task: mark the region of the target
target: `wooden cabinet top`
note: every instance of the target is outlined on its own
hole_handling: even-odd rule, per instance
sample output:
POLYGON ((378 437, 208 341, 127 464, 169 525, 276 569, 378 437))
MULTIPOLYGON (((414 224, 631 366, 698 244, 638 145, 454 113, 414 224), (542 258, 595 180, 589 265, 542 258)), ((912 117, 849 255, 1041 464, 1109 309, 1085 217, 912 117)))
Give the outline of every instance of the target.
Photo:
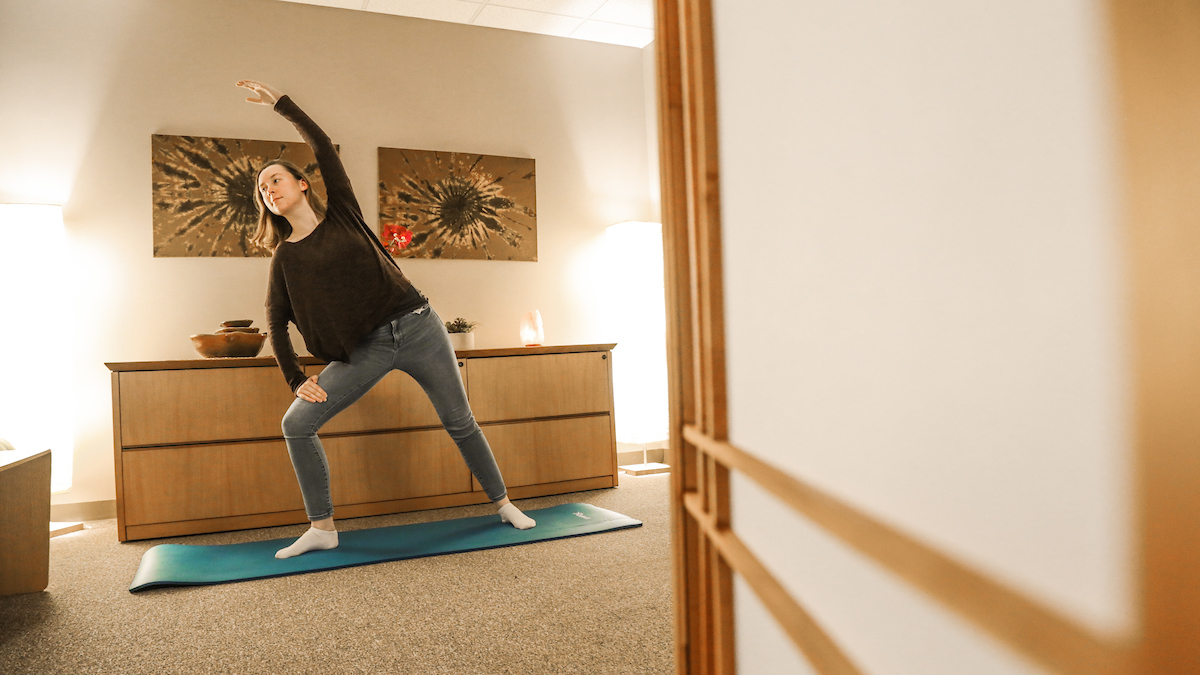
POLYGON ((48 449, 44 450, 15 450, 0 452, 0 472, 15 468, 20 465, 37 459, 44 455, 50 455, 51 451, 48 449))
MULTIPOLYGON (((253 357, 251 358, 204 358, 177 360, 104 363, 113 372, 136 371, 177 370, 214 368, 253 367, 277 367, 274 357, 253 357)), ((606 344, 572 345, 503 348, 463 350, 456 351, 456 358, 479 358, 528 355, 611 351, 617 343, 606 344)), ((318 365, 326 362, 314 357, 300 357, 300 365, 318 365)))

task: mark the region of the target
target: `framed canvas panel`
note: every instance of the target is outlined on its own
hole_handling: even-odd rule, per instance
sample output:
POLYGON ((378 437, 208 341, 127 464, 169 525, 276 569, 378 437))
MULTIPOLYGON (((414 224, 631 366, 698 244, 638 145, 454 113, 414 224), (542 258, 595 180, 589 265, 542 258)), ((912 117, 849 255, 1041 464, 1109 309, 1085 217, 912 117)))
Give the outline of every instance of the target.
POLYGON ((379 202, 380 236, 385 246, 396 257, 525 261, 537 261, 535 161, 531 159, 474 154, 385 148, 379 148, 379 202))
POLYGON ((152 135, 153 253, 154 257, 269 257, 272 251, 254 245, 250 240, 257 228, 258 214, 255 198, 257 172, 270 160, 285 159, 301 167, 319 196, 324 200, 325 191, 312 150, 302 142, 267 141, 164 135, 152 135))

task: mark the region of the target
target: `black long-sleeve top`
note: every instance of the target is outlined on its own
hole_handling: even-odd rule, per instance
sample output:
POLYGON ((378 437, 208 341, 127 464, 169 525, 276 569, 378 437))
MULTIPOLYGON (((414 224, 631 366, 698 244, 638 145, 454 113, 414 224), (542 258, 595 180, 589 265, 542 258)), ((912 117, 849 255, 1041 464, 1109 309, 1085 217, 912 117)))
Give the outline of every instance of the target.
POLYGON ((364 220, 350 182, 334 146, 327 135, 289 98, 283 95, 273 108, 292 123, 314 152, 327 192, 327 212, 314 231, 298 242, 282 242, 276 247, 271 261, 266 303, 270 340, 278 364, 293 393, 306 379, 288 335, 288 321, 295 323, 310 353, 324 361, 348 361, 359 340, 390 316, 422 306, 428 301, 409 281, 364 220))

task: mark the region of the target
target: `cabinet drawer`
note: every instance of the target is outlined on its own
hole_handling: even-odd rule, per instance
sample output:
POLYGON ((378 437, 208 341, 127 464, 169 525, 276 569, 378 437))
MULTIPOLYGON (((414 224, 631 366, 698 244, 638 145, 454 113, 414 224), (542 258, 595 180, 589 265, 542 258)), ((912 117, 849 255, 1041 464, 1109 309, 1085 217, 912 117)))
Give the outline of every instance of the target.
POLYGON ((468 469, 452 439, 444 429, 390 433, 332 438, 322 440, 330 464, 332 497, 335 505, 357 504, 466 492, 471 491, 471 477, 468 469))
MULTIPOLYGON (((613 475, 615 470, 615 447, 612 440, 611 419, 607 414, 580 418, 488 425, 482 427, 496 458, 507 487, 513 487, 613 475)), ((472 480, 474 489, 481 489, 477 481, 472 480)))
POLYGON ((256 367, 122 372, 119 376, 121 423, 121 443, 124 447, 207 441, 281 437, 281 419, 294 398, 276 367, 256 367))
MULTIPOLYGON (((352 431, 363 431, 431 426, 441 426, 435 410, 420 385, 407 374, 401 371, 392 371, 359 400, 336 416, 320 429, 320 433, 332 433, 352 431)), ((304 371, 306 376, 318 375, 326 366, 307 366, 304 371)))
POLYGON ((303 502, 284 441, 261 442, 180 447, 123 452, 123 472, 125 523, 129 525, 171 522, 303 509, 303 502))
POLYGON ((469 396, 473 412, 479 422, 557 416, 611 411, 612 397, 610 386, 610 360, 606 352, 473 358, 467 360, 467 377, 469 396))

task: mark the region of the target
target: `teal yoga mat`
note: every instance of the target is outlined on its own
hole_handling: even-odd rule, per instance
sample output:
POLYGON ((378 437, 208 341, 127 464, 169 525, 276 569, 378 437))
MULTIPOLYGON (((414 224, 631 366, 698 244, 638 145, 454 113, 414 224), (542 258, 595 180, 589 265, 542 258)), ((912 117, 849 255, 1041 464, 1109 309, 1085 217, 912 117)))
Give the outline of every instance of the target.
POLYGON ((129 590, 135 592, 159 586, 206 585, 266 578, 468 551, 519 545, 642 526, 642 522, 615 512, 582 503, 572 503, 525 512, 538 523, 530 530, 518 530, 494 515, 340 532, 337 549, 310 552, 291 558, 280 560, 274 558, 275 552, 293 542, 297 537, 226 545, 185 545, 165 544, 152 547, 144 553, 129 590))

